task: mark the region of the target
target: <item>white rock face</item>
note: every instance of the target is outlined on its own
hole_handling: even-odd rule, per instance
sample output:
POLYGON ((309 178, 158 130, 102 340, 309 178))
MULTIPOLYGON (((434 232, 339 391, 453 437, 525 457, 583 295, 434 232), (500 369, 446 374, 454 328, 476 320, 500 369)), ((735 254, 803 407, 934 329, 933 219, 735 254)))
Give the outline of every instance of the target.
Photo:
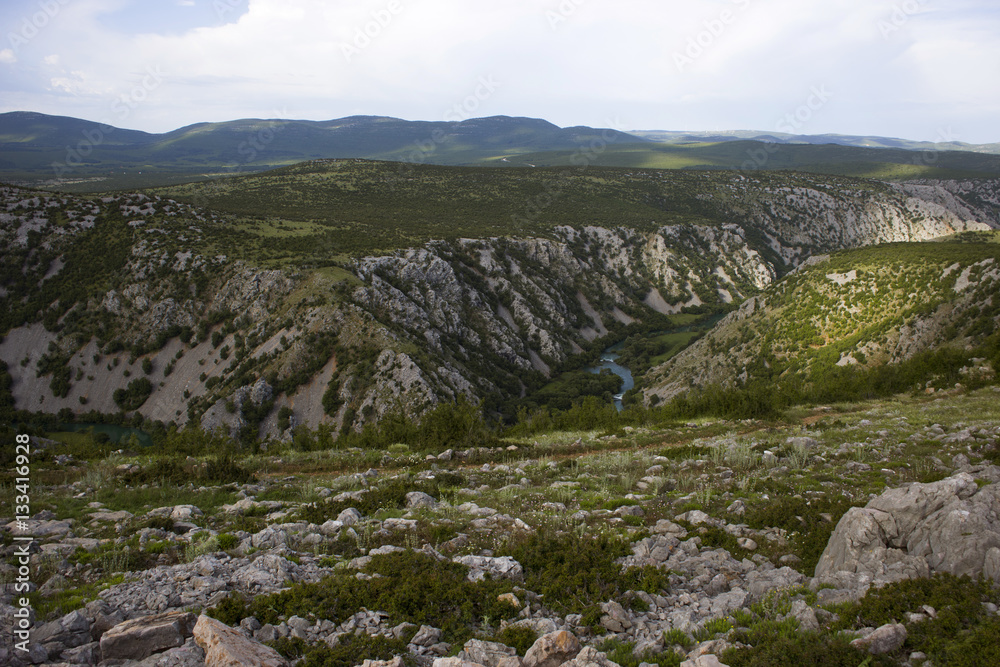
POLYGON ((907 487, 888 490, 862 508, 852 508, 841 518, 816 568, 817 582, 836 584, 840 588, 865 588, 871 584, 879 584, 941 572, 978 577, 995 570, 1000 543, 1000 484, 991 484, 980 489, 971 474, 960 473, 942 481, 926 484, 915 483, 907 487))

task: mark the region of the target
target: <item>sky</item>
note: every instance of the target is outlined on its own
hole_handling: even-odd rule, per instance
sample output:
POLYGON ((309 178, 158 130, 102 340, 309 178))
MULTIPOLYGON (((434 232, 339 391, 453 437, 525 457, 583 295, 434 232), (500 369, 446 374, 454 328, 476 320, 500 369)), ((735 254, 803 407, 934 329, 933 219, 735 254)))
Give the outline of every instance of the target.
POLYGON ((159 133, 197 122, 257 118, 331 119, 360 114, 437 121, 503 115, 543 118, 561 126, 585 125, 626 130, 751 130, 886 136, 928 141, 999 142, 1000 131, 1000 3, 993 0, 261 0, 3 0, 0 17, 0 112, 23 110, 76 117, 159 133))

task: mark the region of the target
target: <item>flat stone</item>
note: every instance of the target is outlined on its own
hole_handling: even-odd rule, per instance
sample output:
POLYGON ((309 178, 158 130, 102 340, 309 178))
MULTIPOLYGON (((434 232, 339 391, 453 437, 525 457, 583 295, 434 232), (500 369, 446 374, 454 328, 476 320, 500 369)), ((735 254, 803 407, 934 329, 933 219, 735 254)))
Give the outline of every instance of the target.
POLYGON ((172 611, 134 619, 120 623, 104 633, 99 642, 104 660, 116 659, 141 660, 153 654, 184 645, 187 637, 191 636, 197 619, 194 614, 178 611, 172 611))
POLYGON ((273 649, 245 636, 240 632, 214 619, 202 615, 198 619, 193 632, 195 641, 205 652, 205 667, 242 667, 252 665, 256 667, 288 667, 289 663, 273 649))

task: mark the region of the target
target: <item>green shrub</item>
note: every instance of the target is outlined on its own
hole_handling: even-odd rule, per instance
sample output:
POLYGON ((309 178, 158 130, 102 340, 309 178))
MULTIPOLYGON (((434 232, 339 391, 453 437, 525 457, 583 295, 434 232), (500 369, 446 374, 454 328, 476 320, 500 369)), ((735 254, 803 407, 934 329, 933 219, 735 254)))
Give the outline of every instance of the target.
POLYGON ((509 625, 495 634, 492 640, 514 648, 520 656, 524 656, 538 638, 537 632, 533 629, 529 627, 509 625))
POLYGON ((760 529, 771 527, 781 528, 793 533, 790 540, 793 551, 801 558, 801 562, 792 566, 811 577, 819 560, 838 521, 849 508, 860 504, 845 497, 823 497, 808 499, 784 495, 766 504, 756 504, 748 509, 745 520, 750 527, 760 529), (829 514, 833 521, 827 521, 820 514, 829 514))
POLYGON ((219 549, 225 551, 235 548, 240 542, 238 537, 230 533, 222 533, 217 536, 219 549))
POLYGON ((248 603, 235 594, 228 597, 211 611, 211 615, 228 624, 238 624, 241 619, 253 614, 260 622, 276 624, 291 615, 310 616, 339 623, 363 607, 387 612, 395 622, 408 622, 442 628, 444 642, 461 643, 471 637, 474 629, 487 617, 496 621, 516 616, 518 610, 496 598, 513 587, 509 581, 482 581, 474 583, 467 580, 468 567, 455 563, 440 562, 421 552, 406 551, 374 557, 363 572, 382 575, 367 581, 358 580, 352 573, 339 572, 317 583, 296 585, 277 594, 256 597, 248 603))
POLYGON ((850 639, 842 636, 821 635, 815 632, 798 633, 794 628, 788 629, 775 622, 764 622, 768 627, 746 635, 737 632, 736 641, 753 644, 750 648, 738 649, 732 648, 725 651, 721 657, 722 662, 730 667, 787 667, 791 666, 830 667, 858 667, 862 665, 869 667, 888 667, 897 663, 884 656, 872 656, 851 646, 850 639))
POLYGON ((621 537, 602 534, 597 536, 586 535, 582 537, 576 533, 554 534, 539 528, 535 533, 506 547, 501 555, 511 556, 524 567, 526 588, 544 595, 547 605, 561 613, 571 612, 584 614, 586 622, 599 620, 599 604, 610 599, 624 600, 625 593, 630 590, 640 590, 657 595, 668 587, 668 575, 654 567, 632 568, 622 572, 615 560, 630 553, 629 542, 621 537))
POLYGON ((153 386, 148 378, 143 377, 130 382, 127 389, 118 389, 114 391, 112 397, 114 401, 121 409, 126 411, 135 410, 142 406, 151 394, 153 390, 153 386))

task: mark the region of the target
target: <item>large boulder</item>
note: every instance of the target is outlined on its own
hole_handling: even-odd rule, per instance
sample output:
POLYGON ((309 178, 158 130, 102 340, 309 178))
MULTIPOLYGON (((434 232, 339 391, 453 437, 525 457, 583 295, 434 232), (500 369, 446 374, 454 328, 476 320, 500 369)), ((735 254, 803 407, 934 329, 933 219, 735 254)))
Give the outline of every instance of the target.
POLYGON ((975 577, 988 576, 998 567, 996 561, 1000 555, 1000 484, 991 484, 980 489, 972 475, 960 473, 947 479, 927 484, 915 483, 905 487, 888 490, 862 508, 852 508, 841 518, 816 568, 816 582, 833 584, 841 588, 866 587, 871 584, 880 584, 942 572, 975 577))
POLYGON ((523 662, 524 667, 558 667, 575 658, 581 652, 581 645, 576 636, 569 632, 560 630, 539 637, 526 653, 523 662))
POLYGON ((468 662, 481 664, 485 667, 501 667, 501 664, 507 665, 513 662, 510 658, 516 659, 516 650, 503 644, 475 639, 471 639, 464 644, 463 650, 456 656, 468 662))
POLYGON ((100 641, 101 652, 104 659, 141 660, 154 654, 184 645, 186 639, 191 636, 197 619, 191 612, 171 611, 165 613, 128 620, 113 627, 103 634, 100 641))
POLYGON ((198 619, 194 629, 194 639, 205 652, 205 667, 240 667, 251 665, 258 667, 288 667, 288 662, 273 649, 247 637, 237 630, 202 614, 198 619))

